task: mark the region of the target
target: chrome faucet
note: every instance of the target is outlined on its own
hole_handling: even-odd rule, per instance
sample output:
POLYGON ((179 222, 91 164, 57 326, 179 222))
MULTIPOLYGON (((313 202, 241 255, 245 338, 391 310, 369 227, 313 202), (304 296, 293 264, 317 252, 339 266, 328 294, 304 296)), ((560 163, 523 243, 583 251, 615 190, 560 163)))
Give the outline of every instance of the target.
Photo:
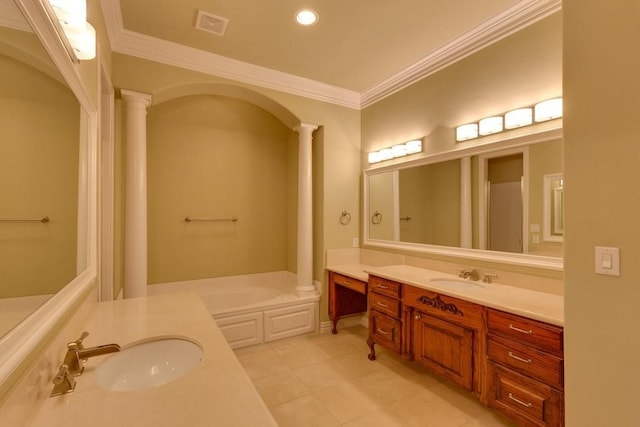
POLYGON ((476 269, 468 270, 463 269, 459 274, 459 277, 466 279, 471 279, 469 280, 475 281, 479 280, 479 276, 477 271, 476 269))
POLYGON ((81 375, 84 369, 83 363, 92 357, 108 354, 120 351, 121 347, 117 344, 109 344, 86 348, 83 345, 83 340, 88 336, 88 332, 84 332, 78 340, 71 342, 67 344, 67 352, 63 364, 68 367, 68 372, 70 376, 77 376, 81 375))

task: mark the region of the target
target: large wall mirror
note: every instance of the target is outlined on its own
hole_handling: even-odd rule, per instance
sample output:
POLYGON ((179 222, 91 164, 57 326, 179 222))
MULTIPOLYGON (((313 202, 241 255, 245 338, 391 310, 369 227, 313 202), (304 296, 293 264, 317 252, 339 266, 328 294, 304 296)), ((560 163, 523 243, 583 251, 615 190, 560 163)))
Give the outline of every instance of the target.
POLYGON ((85 294, 95 282, 95 224, 95 161, 96 113, 77 70, 77 66, 66 53, 44 8, 37 2, 0 0, 0 182, 0 383, 7 378, 81 295, 85 294))
POLYGON ((365 201, 365 245, 455 256, 559 270, 562 266, 563 246, 562 177, 563 153, 561 129, 557 128, 509 139, 425 157, 413 161, 366 170, 364 177, 365 201))

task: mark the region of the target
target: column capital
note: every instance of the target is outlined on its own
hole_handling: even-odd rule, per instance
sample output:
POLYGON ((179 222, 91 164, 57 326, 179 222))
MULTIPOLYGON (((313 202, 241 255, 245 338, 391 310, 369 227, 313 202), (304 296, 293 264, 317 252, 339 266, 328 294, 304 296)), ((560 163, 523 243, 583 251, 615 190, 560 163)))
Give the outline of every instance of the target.
POLYGON ((309 131, 311 133, 319 127, 318 125, 310 123, 308 123, 300 122, 293 130, 299 133, 301 133, 305 131, 309 131))
POLYGON ((150 106, 152 102, 152 96, 149 94, 123 89, 121 89, 121 96, 124 101, 128 103, 134 102, 138 102, 143 103, 145 107, 150 106))

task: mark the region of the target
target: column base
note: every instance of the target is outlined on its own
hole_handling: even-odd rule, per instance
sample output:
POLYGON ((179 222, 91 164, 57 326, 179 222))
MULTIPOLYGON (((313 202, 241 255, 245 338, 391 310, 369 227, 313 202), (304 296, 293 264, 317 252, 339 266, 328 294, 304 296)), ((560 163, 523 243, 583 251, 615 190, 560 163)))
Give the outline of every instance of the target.
POLYGON ((294 290, 294 293, 298 296, 302 297, 307 296, 315 296, 317 295, 317 291, 314 285, 297 285, 294 290))

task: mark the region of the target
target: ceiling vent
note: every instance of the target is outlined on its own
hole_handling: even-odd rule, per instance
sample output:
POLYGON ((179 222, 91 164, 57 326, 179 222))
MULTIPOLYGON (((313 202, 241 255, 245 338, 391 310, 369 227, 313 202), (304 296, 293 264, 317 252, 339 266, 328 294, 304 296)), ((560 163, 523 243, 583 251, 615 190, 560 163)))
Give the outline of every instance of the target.
POLYGON ((219 36, 224 36, 226 32, 229 21, 229 19, 211 14, 202 10, 198 10, 197 18, 196 19, 195 28, 199 30, 209 32, 219 36))

